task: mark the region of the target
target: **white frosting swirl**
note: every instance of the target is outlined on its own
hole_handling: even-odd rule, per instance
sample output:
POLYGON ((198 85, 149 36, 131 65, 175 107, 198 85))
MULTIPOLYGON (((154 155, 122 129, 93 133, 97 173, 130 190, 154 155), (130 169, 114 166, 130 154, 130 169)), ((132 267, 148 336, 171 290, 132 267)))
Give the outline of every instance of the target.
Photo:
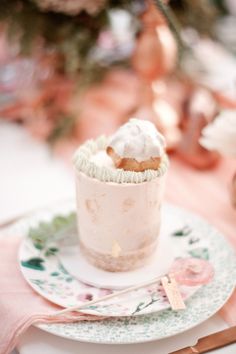
POLYGON ((219 152, 224 155, 228 155, 236 158, 236 110, 224 110, 219 115, 213 122, 205 127, 202 132, 202 136, 200 140, 201 145, 210 150, 215 150, 219 152))
POLYGON ((154 124, 149 121, 133 118, 131 118, 127 123, 120 127, 114 135, 112 135, 108 144, 111 148, 112 147, 116 154, 123 158, 132 158, 139 162, 148 160, 152 157, 160 157, 164 154, 165 146, 166 146, 164 137, 158 132, 154 124))

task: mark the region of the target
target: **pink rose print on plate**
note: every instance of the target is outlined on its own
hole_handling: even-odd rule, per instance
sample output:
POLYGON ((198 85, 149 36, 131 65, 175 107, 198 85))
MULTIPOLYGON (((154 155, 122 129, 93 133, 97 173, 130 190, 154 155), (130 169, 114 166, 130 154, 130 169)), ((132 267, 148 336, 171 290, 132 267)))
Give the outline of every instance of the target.
POLYGON ((84 302, 88 301, 92 301, 93 299, 93 295, 90 293, 82 293, 77 296, 77 300, 84 302))
POLYGON ((181 258, 175 260, 171 268, 170 273, 173 273, 175 278, 178 283, 182 285, 193 286, 208 284, 212 280, 214 276, 214 270, 212 265, 207 261, 202 259, 194 258, 181 258))

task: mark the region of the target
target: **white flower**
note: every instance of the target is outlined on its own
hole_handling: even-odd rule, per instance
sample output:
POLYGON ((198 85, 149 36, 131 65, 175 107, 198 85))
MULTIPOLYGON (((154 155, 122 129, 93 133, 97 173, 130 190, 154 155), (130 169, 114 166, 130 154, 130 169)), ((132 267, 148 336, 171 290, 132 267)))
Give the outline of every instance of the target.
POLYGON ((205 127, 202 132, 202 136, 200 139, 200 144, 204 147, 209 150, 215 150, 224 155, 236 157, 236 110, 223 110, 213 122, 205 127))

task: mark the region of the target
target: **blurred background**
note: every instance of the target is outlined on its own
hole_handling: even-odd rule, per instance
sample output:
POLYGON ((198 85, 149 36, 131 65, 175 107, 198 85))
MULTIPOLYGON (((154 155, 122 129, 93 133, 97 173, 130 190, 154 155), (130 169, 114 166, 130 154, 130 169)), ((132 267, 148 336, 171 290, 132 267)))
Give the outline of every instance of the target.
MULTIPOLYGON (((191 178, 206 186, 205 181, 210 184, 216 180, 231 215, 235 217, 232 207, 236 205, 236 56, 236 1, 232 0, 85 0, 0 0, 0 123, 1 197, 0 220, 5 220, 9 217, 58 199, 73 196, 74 190, 71 157, 76 147, 87 139, 103 134, 110 134, 132 116, 151 120, 165 136, 172 163, 170 185, 173 193, 168 198, 174 201, 173 190, 180 188, 179 179, 189 175, 189 192, 192 187, 191 178)), ((200 209, 202 199, 199 195, 198 205, 200 209)), ((196 209, 194 202, 190 205, 196 209)))

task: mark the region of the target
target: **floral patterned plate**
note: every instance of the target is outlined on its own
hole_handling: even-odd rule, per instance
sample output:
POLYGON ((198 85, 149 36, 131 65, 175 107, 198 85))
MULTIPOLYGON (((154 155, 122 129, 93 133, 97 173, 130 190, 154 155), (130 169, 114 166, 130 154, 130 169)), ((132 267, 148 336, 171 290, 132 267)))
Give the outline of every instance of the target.
MULTIPOLYGON (((73 268, 78 268, 78 274, 82 273, 86 273, 86 262, 77 265, 75 261, 75 267, 69 268, 65 267, 63 262, 65 253, 65 250, 70 250, 66 265, 69 259, 74 257, 76 261, 78 257, 77 250, 77 241, 75 213, 70 210, 58 213, 58 211, 52 210, 45 215, 37 214, 31 218, 31 222, 35 222, 34 226, 29 226, 24 239, 20 248, 19 257, 21 270, 28 283, 41 295, 54 303, 64 307, 68 307, 82 304, 86 301, 98 298, 116 291, 107 288, 89 285, 74 275, 73 268)), ((156 276, 153 272, 159 269, 158 264, 162 263, 167 257, 168 250, 172 245, 172 259, 189 257, 190 255, 198 257, 208 258, 209 246, 206 239, 197 239, 193 231, 190 227, 180 227, 183 223, 171 214, 164 212, 162 230, 163 235, 162 240, 166 239, 168 248, 163 248, 160 244, 163 256, 157 253, 157 259, 154 257, 150 265, 143 269, 131 272, 129 276, 132 280, 132 275, 138 277, 140 274, 140 282, 148 280, 148 276, 151 280, 156 276), (196 256, 193 252, 197 252, 196 256)), ((82 312, 90 314, 106 316, 128 316, 141 315, 161 311, 170 307, 169 303, 161 284, 156 284, 149 287, 140 289, 99 304, 87 306, 82 312)), ((181 285, 180 290, 185 301, 199 289, 199 286, 191 286, 181 285)), ((122 278, 123 274, 119 272, 118 277, 122 278)), ((166 270, 167 272, 171 264, 171 262, 166 270)), ((117 274, 111 274, 115 278, 117 274)), ((126 271, 123 276, 127 276, 126 271)))
MULTIPOLYGON (((38 325, 41 329, 57 335, 76 340, 97 343, 107 343, 114 344, 142 342, 159 339, 174 335, 196 326, 211 316, 221 308, 230 296, 235 286, 236 266, 236 259, 233 251, 219 232, 204 221, 191 213, 176 207, 165 205, 163 211, 164 217, 170 215, 172 220, 177 220, 178 228, 170 235, 175 243, 179 244, 179 249, 194 257, 209 259, 215 270, 215 276, 212 282, 202 287, 186 301, 187 305, 186 310, 175 312, 168 309, 147 315, 115 318, 102 321, 84 322, 69 324, 42 324, 38 325), (179 228, 180 224, 188 226, 179 228)), ((34 272, 29 274, 43 274, 47 265, 47 257, 60 261, 57 248, 54 244, 64 247, 66 243, 72 243, 73 237, 64 238, 64 233, 73 234, 72 226, 73 214, 68 217, 68 211, 73 210, 73 206, 64 205, 54 209, 46 210, 19 222, 10 230, 14 232, 21 232, 28 236, 23 243, 20 253, 21 268, 25 275, 29 271, 34 272), (45 242, 49 234, 52 235, 50 243, 45 248, 45 242), (67 217, 54 218, 55 215, 67 215, 67 217), (24 257, 29 254, 31 258, 24 257)), ((68 292, 71 284, 75 281, 63 267, 57 266, 56 275, 53 269, 48 269, 51 279, 59 277, 60 281, 69 285, 68 292)), ((135 311, 139 314, 158 303, 154 298, 154 303, 147 306, 146 302, 135 311)), ((85 286, 85 298, 89 299, 93 296, 91 288, 85 286)), ((52 280, 47 285, 48 292, 55 287, 52 280)), ((93 309, 100 314, 104 313, 103 309, 93 309)), ((40 289, 41 284, 37 285, 37 280, 33 287, 40 289)), ((149 302, 153 301, 149 293, 149 302)), ((98 288, 97 292, 106 291, 98 288)), ((31 278, 36 280, 41 278, 31 278)))

